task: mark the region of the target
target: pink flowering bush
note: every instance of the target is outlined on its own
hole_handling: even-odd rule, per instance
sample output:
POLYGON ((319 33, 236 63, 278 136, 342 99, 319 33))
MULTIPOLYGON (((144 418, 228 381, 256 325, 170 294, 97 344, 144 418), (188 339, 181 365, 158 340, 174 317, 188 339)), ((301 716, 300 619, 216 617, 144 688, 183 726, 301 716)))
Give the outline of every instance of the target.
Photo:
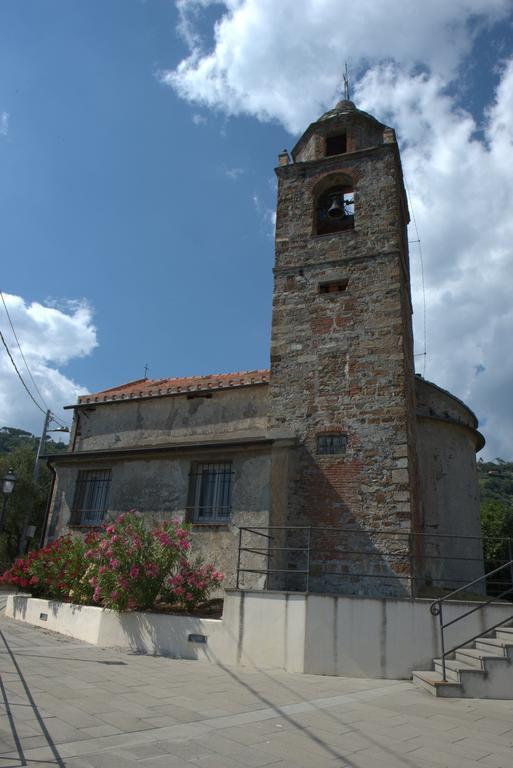
POLYGON ((11 567, 0 578, 0 582, 18 586, 36 596, 43 596, 51 599, 66 600, 70 592, 76 591, 80 585, 84 570, 84 546, 83 542, 68 535, 60 538, 50 545, 36 551, 30 552, 26 557, 17 559, 11 567))
POLYGON ((152 608, 160 601, 191 610, 204 602, 223 577, 214 567, 199 560, 190 561, 190 532, 178 519, 160 523, 152 529, 147 529, 141 516, 134 511, 120 515, 114 522, 104 525, 102 531, 89 533, 84 539, 66 536, 16 562, 0 579, 4 583, 16 584, 35 595, 77 603, 98 605, 120 611, 152 608))
POLYGON ((192 563, 185 558, 181 558, 178 571, 173 575, 167 576, 161 590, 163 599, 169 604, 184 604, 187 608, 192 609, 207 598, 216 585, 222 581, 223 575, 211 564, 205 564, 198 560, 192 563))

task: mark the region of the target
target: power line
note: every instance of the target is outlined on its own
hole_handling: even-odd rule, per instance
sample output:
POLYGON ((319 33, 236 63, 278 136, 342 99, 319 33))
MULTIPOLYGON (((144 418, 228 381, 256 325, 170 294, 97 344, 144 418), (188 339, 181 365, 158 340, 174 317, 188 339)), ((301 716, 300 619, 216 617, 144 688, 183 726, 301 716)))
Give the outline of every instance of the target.
MULTIPOLYGON (((5 301, 3 293, 0 290, 0 295, 9 323, 20 353, 30 378, 40 399, 45 407, 46 411, 50 411, 50 409, 39 389, 37 384, 33 377, 23 352, 5 301)), ((61 427, 66 426, 62 423, 51 413, 51 420, 58 424, 61 427)), ((10 356, 12 361, 13 359, 2 336, 2 339, 10 356)), ((27 390, 28 392, 28 388, 22 380, 22 382, 27 390)), ((21 377, 18 370, 15 365, 18 375, 21 377)), ((30 392, 29 393, 31 398, 35 401, 30 392)))
POLYGON ((3 294, 0 290, 0 295, 8 320, 19 350, 27 371, 31 380, 40 399, 47 410, 50 410, 36 383, 33 377, 23 352, 9 313, 3 294))
POLYGON ((417 357, 423 356, 424 360, 423 365, 423 376, 425 379, 427 356, 427 320, 425 283, 424 272, 424 268, 422 246, 416 221, 414 208, 407 182, 405 177, 403 176, 408 199, 412 214, 412 219, 414 226, 417 239, 410 242, 418 244, 420 266, 421 268, 421 280, 423 299, 423 332, 424 352, 413 356, 417 357))
POLYGON ((0 336, 8 355, 15 370, 23 386, 31 399, 39 410, 46 415, 46 412, 35 399, 33 395, 26 384, 18 369, 1 331, 0 332, 0 336))

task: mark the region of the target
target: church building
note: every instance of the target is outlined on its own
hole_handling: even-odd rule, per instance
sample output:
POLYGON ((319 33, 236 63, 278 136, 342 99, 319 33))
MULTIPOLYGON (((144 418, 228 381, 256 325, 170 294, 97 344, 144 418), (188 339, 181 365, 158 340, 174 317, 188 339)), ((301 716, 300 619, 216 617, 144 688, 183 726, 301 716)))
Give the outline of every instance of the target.
POLYGON ((55 475, 47 529, 48 541, 70 530, 85 531, 133 507, 151 519, 179 516, 191 523, 194 549, 225 573, 225 585, 347 594, 410 597, 434 586, 457 586, 483 574, 475 453, 484 445, 474 414, 457 397, 415 374, 407 232, 409 214, 395 132, 345 99, 307 128, 291 153, 279 154, 270 370, 132 382, 79 398, 76 405, 69 452, 48 458, 55 475))

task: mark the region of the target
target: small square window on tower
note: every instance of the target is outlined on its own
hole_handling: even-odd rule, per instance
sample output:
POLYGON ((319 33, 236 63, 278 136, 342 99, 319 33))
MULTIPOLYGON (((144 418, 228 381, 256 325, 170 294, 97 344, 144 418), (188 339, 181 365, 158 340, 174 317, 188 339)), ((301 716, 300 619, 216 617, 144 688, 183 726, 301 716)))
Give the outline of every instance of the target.
POLYGON ((346 153, 347 149, 347 138, 345 133, 344 133, 334 135, 326 137, 326 156, 331 156, 346 153))
POLYGON ((327 294, 340 293, 345 292, 347 288, 349 280, 346 278, 342 279, 320 282, 318 287, 319 293, 323 294, 327 294))
POLYGON ((346 452, 347 442, 347 435, 343 433, 337 433, 335 434, 323 434, 317 436, 317 453, 323 455, 330 455, 343 454, 346 452))

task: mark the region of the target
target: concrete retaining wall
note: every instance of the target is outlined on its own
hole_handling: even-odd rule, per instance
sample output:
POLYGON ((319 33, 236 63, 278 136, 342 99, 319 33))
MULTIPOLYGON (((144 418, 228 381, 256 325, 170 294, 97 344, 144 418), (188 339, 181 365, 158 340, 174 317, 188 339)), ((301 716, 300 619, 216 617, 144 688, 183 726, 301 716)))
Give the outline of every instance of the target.
POLYGON ((222 650, 226 663, 234 663, 235 659, 230 658, 224 636, 222 621, 184 616, 137 612, 120 614, 112 610, 91 606, 84 606, 32 598, 22 595, 9 595, 5 611, 7 616, 103 647, 117 647, 176 658, 205 660, 217 658, 216 651, 222 650), (207 636, 207 644, 188 640, 190 634, 207 636))
MULTIPOLYGON (((179 658, 205 660, 226 664, 238 664, 266 669, 279 668, 292 672, 329 675, 394 679, 409 678, 413 669, 431 669, 432 659, 440 654, 438 619, 430 614, 430 600, 386 599, 276 592, 239 592, 227 591, 222 620, 144 613, 121 614, 102 608, 58 603, 17 595, 8 598, 5 615, 104 647, 120 647, 179 658), (207 643, 199 643, 189 639, 190 634, 207 636, 207 643)), ((465 619, 447 632, 446 647, 465 640, 513 614, 512 604, 493 604, 465 619)), ((453 600, 444 608, 444 619, 448 621, 465 612, 475 604, 453 600)))

